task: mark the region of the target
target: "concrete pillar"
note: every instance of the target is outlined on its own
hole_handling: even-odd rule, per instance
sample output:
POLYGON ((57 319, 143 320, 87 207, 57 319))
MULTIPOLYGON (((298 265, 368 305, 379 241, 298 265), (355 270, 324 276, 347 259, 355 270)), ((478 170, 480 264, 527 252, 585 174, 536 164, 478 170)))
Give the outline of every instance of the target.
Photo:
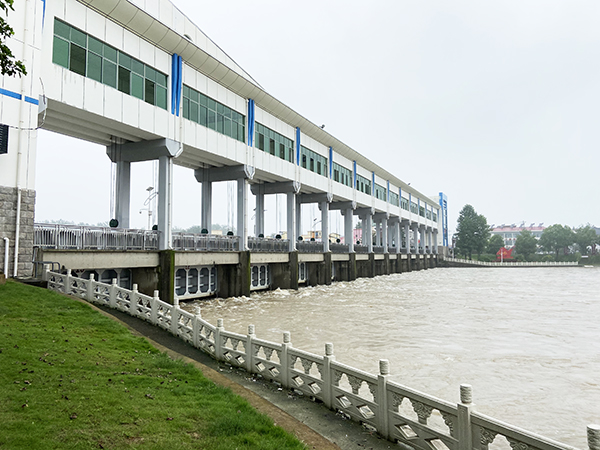
POLYGON ((212 231, 212 182, 208 181, 201 181, 201 228, 207 230, 210 235, 212 231))
POLYGON ((237 233, 240 238, 240 251, 244 251, 248 250, 248 216, 247 212, 248 208, 248 182, 246 178, 237 178, 237 233))
POLYGON ((347 245, 348 243, 348 252, 350 253, 354 252, 353 228, 353 210, 349 208, 343 211, 344 215, 344 240, 347 245))
POLYGON ((438 253, 438 230, 436 229, 434 229, 433 234, 433 253, 437 255, 438 253))
POLYGON ((255 232, 256 236, 263 235, 264 237, 264 205, 265 195, 261 193, 256 195, 255 225, 255 232))
POLYGON ((384 254, 389 252, 388 245, 388 219, 384 218, 380 221, 382 231, 382 235, 380 239, 381 240, 381 244, 384 248, 383 249, 384 254))
POLYGON ((121 228, 130 228, 130 208, 131 176, 131 163, 123 161, 116 161, 116 178, 115 201, 115 218, 118 222, 118 226, 121 228))
POLYGON ((373 253, 373 247, 372 224, 372 220, 373 218, 371 214, 367 214, 363 222, 363 240, 365 240, 368 250, 368 254, 373 253))
MULTIPOLYGON (((321 231, 323 246, 323 252, 325 253, 329 252, 329 208, 329 203, 325 201, 320 203, 321 215, 321 231)), ((328 269, 331 270, 331 268, 328 269)))
POLYGON ((425 250, 425 245, 426 235, 425 226, 420 224, 419 229, 419 252, 420 254, 424 254, 425 250))
POLYGON ((171 248, 172 195, 172 158, 169 156, 159 156, 159 185, 157 214, 158 218, 159 244, 159 250, 166 250, 171 248))
POLYGON ((411 228, 413 233, 413 237, 412 241, 414 248, 414 250, 410 251, 410 244, 409 247, 409 253, 417 254, 419 250, 419 244, 418 242, 419 238, 418 227, 418 223, 414 222, 411 224, 411 228))
POLYGON ((295 199, 294 200, 296 204, 295 207, 295 239, 293 240, 297 240, 298 237, 302 235, 302 205, 300 195, 295 195, 295 199))
POLYGON ((409 232, 410 230, 408 221, 403 221, 402 224, 402 228, 404 232, 404 240, 403 253, 408 254, 410 253, 410 245, 409 236, 410 236, 409 232))
POLYGON ((398 221, 394 223, 393 232, 393 239, 395 242, 395 253, 400 255, 401 251, 401 239, 400 226, 400 222, 398 221))
POLYGON ((431 228, 427 228, 427 247, 429 251, 430 255, 431 254, 433 253, 432 242, 432 232, 431 228))
POLYGON ((297 202, 296 195, 292 191, 286 194, 287 200, 287 232, 289 243, 289 251, 292 252, 296 251, 296 243, 297 235, 296 237, 297 227, 296 223, 297 219, 297 202))

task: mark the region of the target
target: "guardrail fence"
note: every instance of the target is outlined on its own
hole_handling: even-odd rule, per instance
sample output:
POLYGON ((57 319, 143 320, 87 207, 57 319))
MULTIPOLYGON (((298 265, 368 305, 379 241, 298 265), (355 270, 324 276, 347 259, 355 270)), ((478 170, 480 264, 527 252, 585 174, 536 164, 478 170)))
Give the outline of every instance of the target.
MULTIPOLYGON (((156 290, 153 297, 139 293, 136 285, 130 290, 119 287, 114 279, 111 285, 95 281, 93 276, 88 280, 71 276, 71 271, 62 274, 46 270, 45 277, 49 289, 83 298, 93 303, 117 309, 161 327, 214 357, 278 383, 285 387, 320 400, 329 408, 334 409, 374 430, 387 439, 401 443, 405 449, 433 450, 485 450, 503 436, 513 450, 570 450, 574 448, 515 427, 476 412, 473 407, 471 385, 460 385, 460 403, 454 404, 417 391, 389 380, 390 369, 388 360, 379 360, 379 375, 374 375, 335 361, 332 344, 325 344, 325 355, 318 355, 292 347, 290 332, 283 332, 283 342, 277 343, 257 338, 254 325, 249 325, 247 335, 227 331, 221 318, 215 327, 198 316, 180 309, 178 298, 173 306, 160 300, 156 290)), ((587 429, 589 450, 600 450, 600 425, 590 425, 587 429)))
POLYGON ((489 267, 555 267, 560 266, 571 267, 580 265, 576 262, 519 262, 515 261, 509 262, 487 262, 474 260, 470 260, 458 258, 444 258, 445 261, 452 262, 489 267))
POLYGON ((253 237, 248 237, 248 247, 250 251, 257 252, 289 252, 289 240, 285 239, 280 239, 253 237))
POLYGON ((172 233, 172 247, 174 250, 201 251, 239 251, 240 247, 240 237, 238 236, 215 235, 207 234, 172 233))
POLYGON ((158 250, 158 232, 145 230, 82 226, 46 224, 34 224, 34 246, 44 249, 96 250, 158 250))

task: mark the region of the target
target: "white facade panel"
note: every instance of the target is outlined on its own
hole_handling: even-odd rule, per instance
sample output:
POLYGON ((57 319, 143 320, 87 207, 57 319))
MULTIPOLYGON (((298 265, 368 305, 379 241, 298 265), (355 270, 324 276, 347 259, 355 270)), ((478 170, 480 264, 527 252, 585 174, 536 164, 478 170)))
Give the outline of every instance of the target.
POLYGON ((83 30, 85 30, 86 25, 87 13, 90 10, 84 5, 74 0, 68 0, 66 4, 65 11, 64 20, 77 27, 83 30))
POLYGON ((122 116, 123 94, 115 89, 109 88, 105 88, 104 115, 104 116, 108 118, 112 119, 116 121, 122 121, 122 116))
POLYGON ((123 39, 123 44, 122 51, 127 54, 137 59, 140 59, 140 38, 127 30, 124 30, 123 39))
POLYGON ((100 83, 88 78, 83 78, 84 90, 84 109, 95 114, 101 115, 103 114, 104 94, 105 86, 100 83))

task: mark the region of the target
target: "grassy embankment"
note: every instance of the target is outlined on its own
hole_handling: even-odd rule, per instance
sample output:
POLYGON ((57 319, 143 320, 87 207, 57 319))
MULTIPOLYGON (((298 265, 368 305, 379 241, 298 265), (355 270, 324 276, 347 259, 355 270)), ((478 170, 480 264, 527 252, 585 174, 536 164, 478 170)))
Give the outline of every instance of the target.
POLYGON ((154 348, 143 338, 135 337, 124 327, 98 313, 87 305, 51 292, 9 281, 0 287, 0 448, 13 449, 118 449, 123 448, 166 449, 305 449, 304 445, 281 429, 273 425, 271 419, 258 413, 243 399, 208 380, 194 367, 171 359, 154 348))

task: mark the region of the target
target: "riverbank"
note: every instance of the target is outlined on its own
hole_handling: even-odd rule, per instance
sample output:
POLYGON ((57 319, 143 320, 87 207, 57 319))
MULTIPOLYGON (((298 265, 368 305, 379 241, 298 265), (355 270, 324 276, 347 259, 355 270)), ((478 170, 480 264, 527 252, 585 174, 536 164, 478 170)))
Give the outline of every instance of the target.
MULTIPOLYGON (((296 449, 313 448, 337 448, 305 439, 307 447, 267 416, 258 413, 248 401, 233 393, 231 387, 216 383, 184 360, 170 358, 114 320, 110 320, 86 303, 48 291, 8 281, 0 290, 0 420, 3 425, 0 446, 4 448, 191 448, 229 449, 234 448, 296 449)), ((293 432, 296 427, 293 422, 288 431, 293 432)))

